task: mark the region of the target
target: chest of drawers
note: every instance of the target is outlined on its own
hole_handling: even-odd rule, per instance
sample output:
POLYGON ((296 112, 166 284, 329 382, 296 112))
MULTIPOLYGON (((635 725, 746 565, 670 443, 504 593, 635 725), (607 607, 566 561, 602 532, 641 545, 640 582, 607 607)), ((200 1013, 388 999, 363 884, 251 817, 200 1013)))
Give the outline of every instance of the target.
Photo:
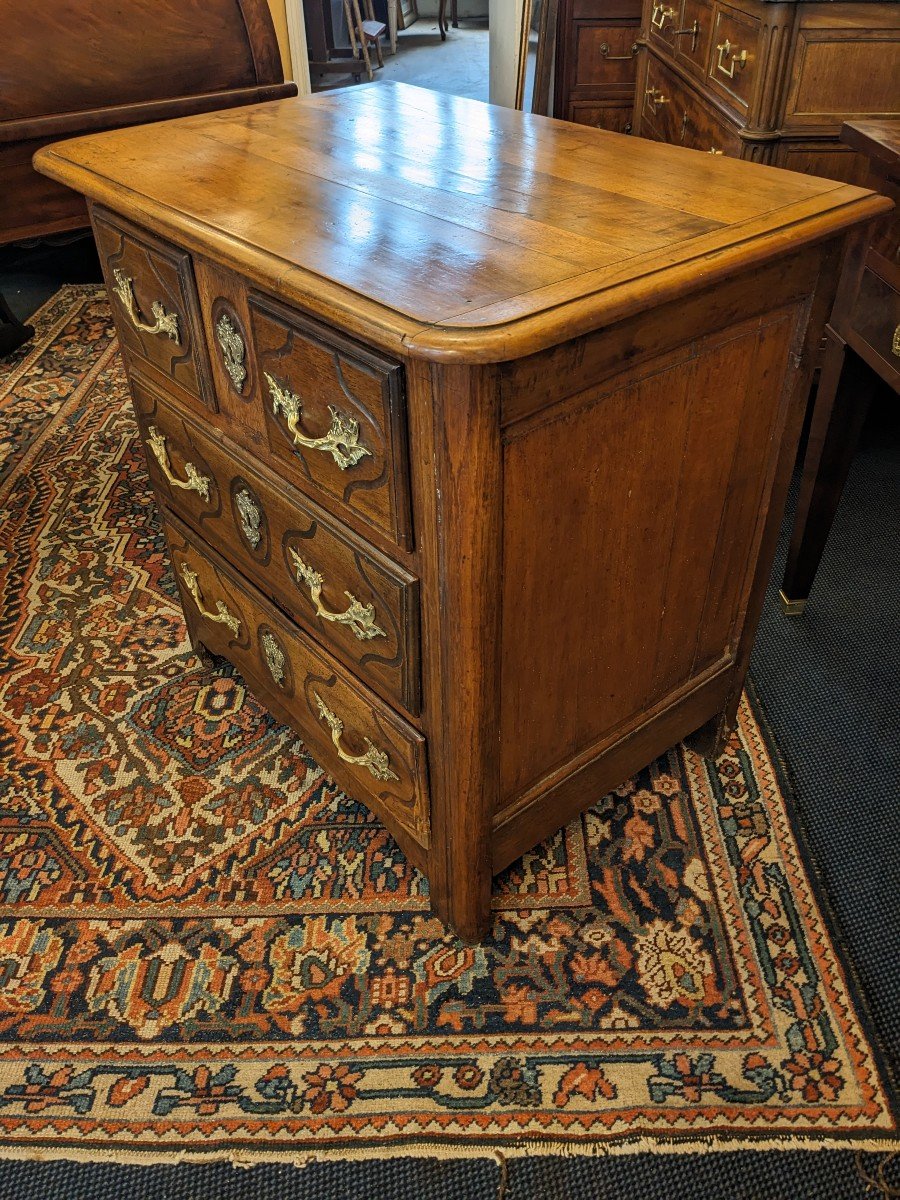
POLYGON ((810 340, 820 337, 845 242, 888 205, 855 187, 778 173, 400 86, 383 85, 80 139, 40 151, 37 168, 88 195, 144 446, 193 643, 230 658, 270 710, 296 728, 339 785, 374 810, 429 881, 433 909, 467 939, 483 936, 489 925, 491 876, 678 740, 697 731, 710 747, 733 719, 749 656, 808 386, 810 340))
POLYGON ((743 158, 855 183, 865 182, 866 159, 840 140, 841 123, 854 116, 885 117, 896 111, 900 97, 900 4, 859 0, 644 0, 642 31, 643 52, 638 70, 633 128, 640 136, 724 155, 743 158))

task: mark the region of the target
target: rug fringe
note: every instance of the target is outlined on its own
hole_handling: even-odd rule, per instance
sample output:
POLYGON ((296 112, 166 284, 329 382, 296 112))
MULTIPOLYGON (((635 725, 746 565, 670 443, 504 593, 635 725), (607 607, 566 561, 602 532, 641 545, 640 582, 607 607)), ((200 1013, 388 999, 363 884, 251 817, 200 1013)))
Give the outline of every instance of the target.
POLYGON ((873 1153, 900 1153, 900 1139, 848 1139, 791 1135, 759 1139, 712 1137, 683 1139, 637 1135, 610 1142, 565 1143, 531 1140, 497 1146, 459 1142, 441 1146, 420 1142, 397 1145, 376 1145, 322 1149, 306 1153, 268 1148, 264 1150, 235 1149, 162 1151, 130 1149, 96 1145, 87 1147, 61 1146, 32 1147, 0 1145, 0 1159, 39 1162, 63 1160, 124 1165, 159 1166, 228 1162, 236 1169, 249 1169, 262 1164, 279 1163, 301 1169, 311 1165, 392 1158, 414 1158, 444 1161, 490 1158, 499 1163, 512 1159, 532 1157, 595 1158, 636 1154, 703 1154, 744 1151, 843 1151, 873 1153))

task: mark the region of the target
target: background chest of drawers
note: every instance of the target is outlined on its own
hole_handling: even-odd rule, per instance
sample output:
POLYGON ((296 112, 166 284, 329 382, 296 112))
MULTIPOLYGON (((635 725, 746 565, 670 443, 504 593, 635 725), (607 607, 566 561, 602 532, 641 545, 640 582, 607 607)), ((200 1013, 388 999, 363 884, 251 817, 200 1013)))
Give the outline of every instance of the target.
POLYGON ((428 879, 433 910, 468 939, 489 928, 491 877, 689 733, 712 749, 734 720, 776 537, 808 386, 810 341, 821 335, 846 237, 888 205, 857 188, 700 156, 403 86, 381 85, 70 141, 39 153, 37 167, 87 194, 138 418, 192 642, 231 659, 269 710, 294 727, 341 788, 371 807, 428 879))
POLYGON ((644 0, 642 30, 643 51, 638 71, 633 128, 639 136, 856 183, 866 181, 865 159, 840 140, 841 123, 855 116, 888 117, 900 104, 900 4, 801 0, 644 0))
POLYGON ((558 118, 617 132, 625 132, 631 129, 641 15, 641 0, 560 0, 557 22, 553 114, 558 118))

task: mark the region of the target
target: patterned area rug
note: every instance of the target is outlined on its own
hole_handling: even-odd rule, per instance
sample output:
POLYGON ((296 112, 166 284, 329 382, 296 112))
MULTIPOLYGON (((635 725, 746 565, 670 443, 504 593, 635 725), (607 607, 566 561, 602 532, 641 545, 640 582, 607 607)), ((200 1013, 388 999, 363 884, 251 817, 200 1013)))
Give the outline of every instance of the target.
POLYGON ((789 824, 780 772, 753 704, 744 699, 738 733, 717 765, 675 748, 511 868, 496 883, 492 938, 479 948, 459 945, 428 912, 427 886, 367 810, 336 789, 293 734, 268 717, 225 663, 206 669, 190 654, 153 507, 102 288, 66 287, 37 315, 37 342, 0 371, 0 1153, 155 1159, 222 1154, 241 1161, 391 1154, 598 1153, 618 1149, 891 1145, 895 1128, 873 1053, 789 824))

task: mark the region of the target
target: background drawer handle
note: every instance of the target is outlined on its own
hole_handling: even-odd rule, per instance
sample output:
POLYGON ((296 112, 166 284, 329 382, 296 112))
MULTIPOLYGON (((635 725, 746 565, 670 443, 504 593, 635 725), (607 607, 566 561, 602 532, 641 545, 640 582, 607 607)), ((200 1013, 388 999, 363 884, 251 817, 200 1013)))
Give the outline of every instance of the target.
POLYGON ((900 325, 898 325, 893 332, 892 341, 892 353, 900 358, 900 325))
POLYGON ((656 28, 662 30, 666 20, 675 16, 676 10, 672 7, 657 3, 653 7, 651 19, 651 24, 656 28))
POLYGON ((166 438, 153 425, 148 428, 148 443, 166 479, 171 486, 190 491, 196 491, 205 501, 209 501, 210 478, 200 475, 193 463, 185 462, 185 473, 188 478, 184 481, 178 479, 171 470, 166 445, 166 438))
POLYGON ((637 42, 633 43, 629 53, 625 55, 610 55, 610 45, 605 42, 600 45, 599 50, 602 56, 608 61, 629 61, 638 53, 639 45, 637 42))
POLYGON ((167 312, 159 301, 152 302, 151 310, 156 322, 151 325, 141 320, 133 290, 133 280, 125 275, 118 267, 113 270, 115 281, 114 291, 136 329, 141 332, 153 335, 164 334, 177 344, 179 343, 178 317, 176 313, 167 312))
POLYGON ((746 50, 737 51, 727 38, 724 43, 717 45, 718 57, 717 70, 729 78, 734 78, 736 64, 743 70, 746 64, 748 55, 746 50), (723 60, 727 57, 730 62, 730 68, 726 68, 723 60))
POLYGON ((358 640, 368 640, 379 636, 386 637, 386 633, 375 623, 375 610, 373 605, 362 605, 348 590, 344 593, 350 601, 348 608, 342 613, 332 612, 323 607, 320 600, 323 583, 323 577, 305 562, 295 550, 291 548, 290 552, 294 565, 297 581, 305 584, 308 588, 318 616, 326 621, 349 625, 358 640))
POLYGON ((340 718, 328 708, 317 693, 313 693, 316 700, 320 716, 330 728, 333 741, 340 759, 350 764, 364 767, 378 780, 386 781, 400 778, 389 768, 389 757, 385 752, 375 746, 368 737, 363 738, 368 748, 364 754, 359 756, 348 755, 341 747, 340 742, 344 727, 340 718))
POLYGON ((331 454, 335 462, 342 471, 356 465, 363 457, 372 453, 369 449, 359 443, 359 427, 356 419, 341 412, 329 404, 332 422, 329 432, 321 438, 310 438, 303 434, 299 427, 302 409, 299 397, 283 386, 266 372, 265 377, 269 386, 274 413, 284 412, 288 429, 293 436, 295 445, 331 454))
POLYGON ((199 586, 197 573, 186 563, 181 563, 181 572, 185 585, 193 599, 200 615, 212 622, 225 624, 229 629, 235 638, 240 637, 240 620, 232 614, 222 600, 216 602, 216 614, 204 609, 202 593, 199 586))

